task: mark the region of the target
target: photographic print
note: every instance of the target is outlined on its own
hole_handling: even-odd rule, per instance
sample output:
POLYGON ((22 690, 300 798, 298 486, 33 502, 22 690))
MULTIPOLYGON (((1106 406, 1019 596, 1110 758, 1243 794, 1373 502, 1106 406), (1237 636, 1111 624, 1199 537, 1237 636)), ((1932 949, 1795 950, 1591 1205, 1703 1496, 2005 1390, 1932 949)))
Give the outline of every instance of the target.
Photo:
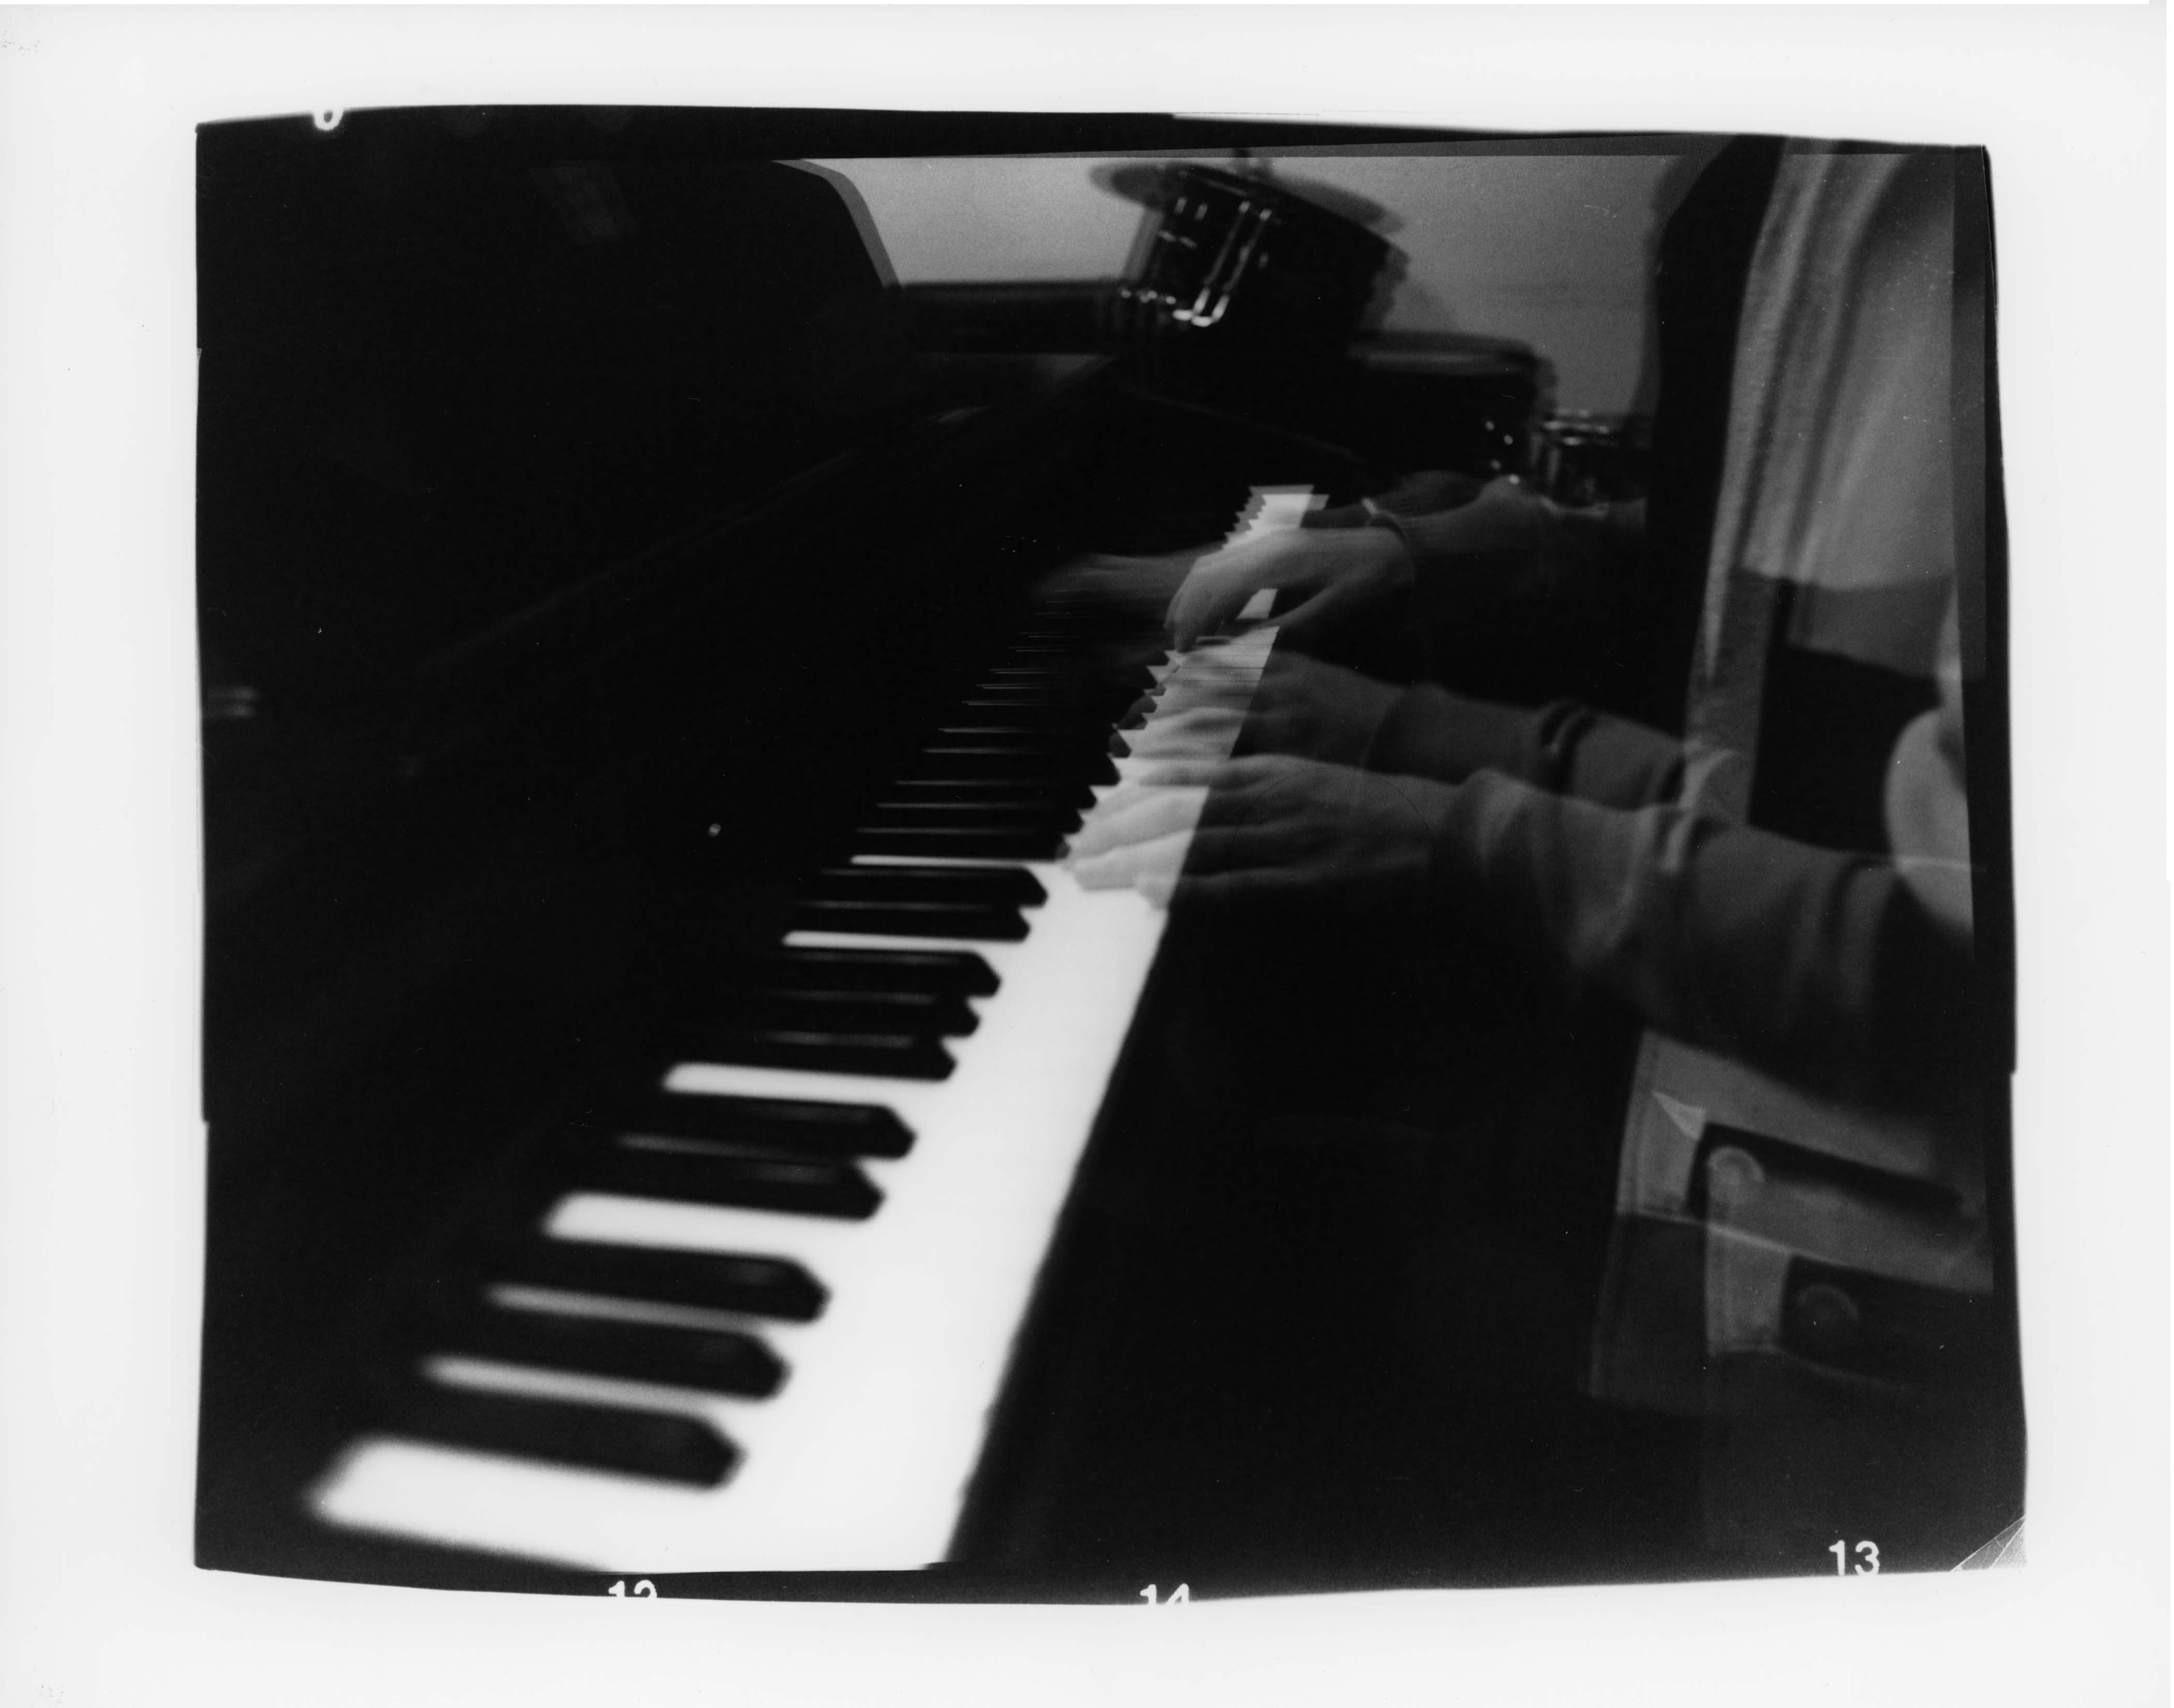
POLYGON ((195 1559, 222 1572, 596 1595, 1134 1603, 1306 1592, 1942 1572, 2017 1554, 2025 1451, 2009 1138, 2014 1003, 2005 551, 1993 287, 1999 184, 1982 148, 1755 134, 1513 134, 1165 116, 511 105, 301 111, 197 129, 197 611, 203 724, 207 1235, 195 1559))

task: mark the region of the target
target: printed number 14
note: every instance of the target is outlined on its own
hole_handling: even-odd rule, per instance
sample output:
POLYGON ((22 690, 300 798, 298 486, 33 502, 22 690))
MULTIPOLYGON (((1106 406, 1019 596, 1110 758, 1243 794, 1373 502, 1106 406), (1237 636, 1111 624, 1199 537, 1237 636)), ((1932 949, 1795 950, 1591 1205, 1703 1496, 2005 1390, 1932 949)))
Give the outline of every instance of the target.
POLYGON ((1157 1586, 1150 1584, 1138 1592, 1147 1604, 1168 1606, 1189 1603, 1189 1586, 1182 1582, 1162 1603, 1157 1603, 1157 1586))
MULTIPOLYGON (((1855 1544, 1856 1551, 1863 1557, 1854 1567, 1858 1575, 1874 1575, 1879 1571, 1879 1556, 1877 1544, 1870 1541, 1860 1541, 1855 1544)), ((1837 1576, 1846 1575, 1846 1565, 1847 1544, 1841 1540, 1830 1545, 1830 1550, 1836 1557, 1837 1576)))

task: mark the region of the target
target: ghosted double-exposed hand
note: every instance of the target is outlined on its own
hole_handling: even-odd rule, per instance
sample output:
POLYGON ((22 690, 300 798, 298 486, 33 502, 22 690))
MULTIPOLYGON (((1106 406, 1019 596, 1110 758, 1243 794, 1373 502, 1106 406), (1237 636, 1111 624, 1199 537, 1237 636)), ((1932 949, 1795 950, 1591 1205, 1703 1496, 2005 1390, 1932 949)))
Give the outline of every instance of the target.
POLYGON ((1253 753, 1287 754, 1353 766, 1365 766, 1377 732, 1403 699, 1403 690, 1349 670, 1280 648, 1272 657, 1255 689, 1245 730, 1246 746, 1253 753))
POLYGON ((1036 591, 1044 598, 1091 607, 1147 627, 1158 622, 1197 563, 1216 551, 1215 542, 1204 542, 1187 550, 1153 555, 1088 554, 1043 577, 1036 591))
POLYGON ((1233 619, 1256 594, 1267 590, 1304 592, 1311 596, 1279 619, 1284 635, 1301 640, 1322 624, 1385 603, 1410 586, 1412 563, 1400 539, 1386 529, 1279 529, 1208 554, 1193 565, 1169 605, 1166 622, 1181 651, 1233 619))
POLYGON ((1172 762, 1117 791, 1073 840, 1072 870, 1087 888, 1138 887, 1159 900, 1167 897, 1313 899, 1376 911, 1427 906, 1432 847, 1428 796, 1445 786, 1285 755, 1263 754, 1216 763, 1172 762))
POLYGON ((1317 633, 1417 589, 1447 611, 1481 612, 1501 605, 1577 598, 1581 589, 1591 592, 1609 547, 1611 525, 1599 513, 1567 511, 1515 480, 1492 481, 1468 502, 1447 507, 1379 513, 1386 526, 1295 529, 1258 536, 1198 558, 1168 607, 1168 624, 1181 649, 1230 620, 1254 595, 1265 589, 1308 594, 1280 619, 1284 634, 1302 646, 1313 644, 1317 633))
POLYGON ((1215 741, 1227 752, 1242 731, 1248 752, 1285 754, 1344 765, 1364 765, 1378 731, 1403 698, 1404 690, 1295 651, 1279 649, 1257 681, 1234 671, 1228 692, 1219 695, 1212 663, 1201 673, 1202 683, 1187 682, 1181 705, 1159 689, 1144 695, 1129 709, 1111 750, 1144 759, 1182 759, 1195 756, 1206 742, 1215 741))

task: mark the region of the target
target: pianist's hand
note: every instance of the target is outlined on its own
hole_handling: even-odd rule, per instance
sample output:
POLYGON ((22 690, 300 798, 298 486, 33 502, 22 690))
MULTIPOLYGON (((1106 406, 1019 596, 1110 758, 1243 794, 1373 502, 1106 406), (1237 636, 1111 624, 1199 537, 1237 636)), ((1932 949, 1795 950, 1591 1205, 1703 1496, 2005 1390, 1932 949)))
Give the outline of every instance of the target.
POLYGON ((1400 538, 1387 528, 1290 529, 1265 533, 1206 554, 1192 565, 1170 604, 1165 619, 1181 651, 1232 619, 1254 595, 1266 589, 1301 591, 1311 596, 1280 619, 1284 634, 1301 642, 1309 629, 1393 597, 1412 586, 1413 564, 1400 538))
POLYGON ((1341 667, 1317 661, 1294 651, 1279 649, 1272 657, 1253 694, 1245 733, 1246 750, 1259 754, 1281 754, 1358 767, 1367 765, 1377 732, 1403 698, 1403 690, 1341 667))
POLYGON ((1037 591, 1042 595, 1089 604, 1146 626, 1160 619, 1194 564, 1212 548, 1205 544, 1183 552, 1152 556, 1124 556, 1099 553, 1084 557, 1046 577, 1037 591))
POLYGON ((1429 909, 1432 830, 1425 808, 1445 786, 1284 755, 1263 754, 1216 763, 1173 762, 1115 791, 1073 840, 1070 866, 1083 886, 1092 888, 1137 887, 1160 903, 1172 895, 1214 899, 1311 900, 1353 906, 1366 913, 1417 916, 1429 909))
POLYGON ((1286 754, 1361 767, 1368 765, 1378 732, 1402 700, 1404 690, 1287 649, 1276 651, 1257 682, 1241 682, 1226 700, 1169 708, 1160 687, 1138 700, 1120 724, 1111 751, 1144 759, 1183 759, 1194 756, 1210 740, 1227 753, 1243 732, 1242 752, 1286 754))

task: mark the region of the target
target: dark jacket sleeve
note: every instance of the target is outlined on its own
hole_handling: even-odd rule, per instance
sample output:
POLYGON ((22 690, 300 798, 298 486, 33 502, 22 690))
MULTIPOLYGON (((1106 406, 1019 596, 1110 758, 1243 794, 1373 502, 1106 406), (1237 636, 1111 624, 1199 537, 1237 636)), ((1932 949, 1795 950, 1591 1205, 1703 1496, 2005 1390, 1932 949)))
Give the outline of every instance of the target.
POLYGON ((1412 803, 1430 822, 1434 881, 1457 913, 1544 950, 1572 978, 1609 992, 1655 1029, 1691 1045, 1717 1049, 1821 1089, 1887 1096, 1908 1091, 1918 1063, 1948 1060, 1966 1021, 1970 986, 1969 954, 1931 926, 1890 862, 1828 851, 1665 804, 1626 810, 1560 795, 1497 773, 1479 772, 1459 786, 1410 784, 1412 803))

